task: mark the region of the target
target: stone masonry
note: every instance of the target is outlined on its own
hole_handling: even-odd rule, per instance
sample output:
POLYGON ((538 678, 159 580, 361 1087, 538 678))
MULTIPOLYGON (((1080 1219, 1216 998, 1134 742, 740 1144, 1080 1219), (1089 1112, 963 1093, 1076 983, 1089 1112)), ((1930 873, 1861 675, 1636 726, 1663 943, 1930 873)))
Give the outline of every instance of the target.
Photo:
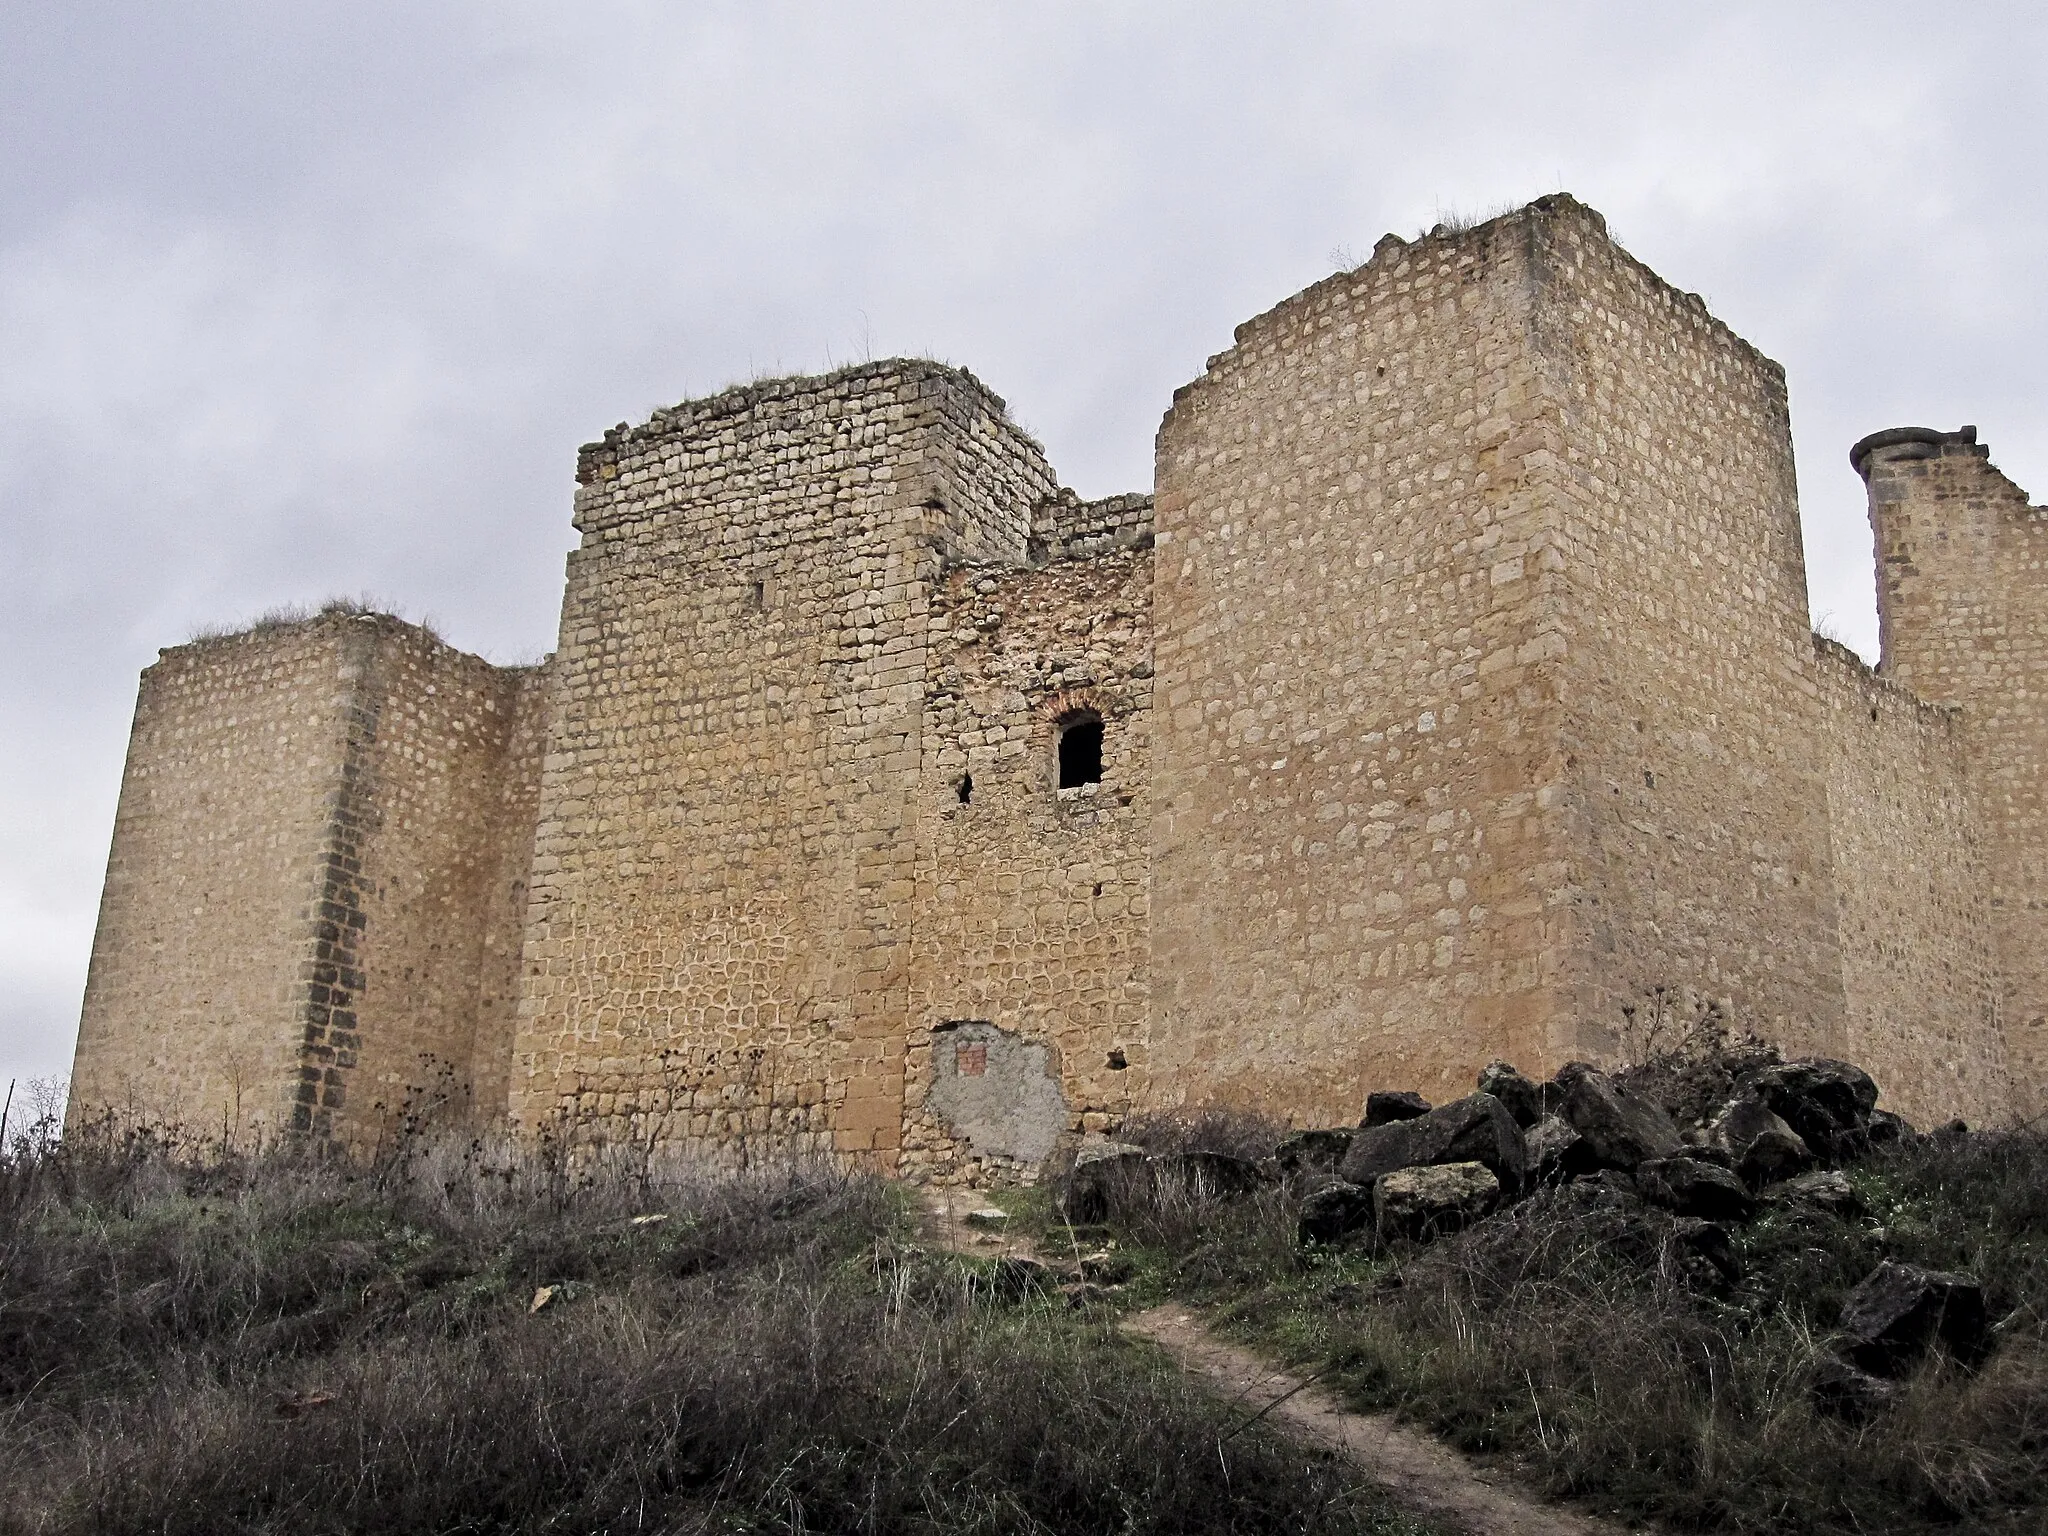
POLYGON ((1999 1121, 2048 1109, 2046 512, 1996 472, 1972 431, 1890 430, 1856 445, 1880 557, 1881 666, 1809 634, 1783 371, 1616 245, 1598 214, 1559 194, 1474 229, 1399 240, 1245 324, 1165 414, 1154 495, 1080 499, 970 374, 901 360, 736 388, 616 429, 582 451, 560 644, 541 668, 497 669, 395 619, 342 611, 170 649, 143 677, 79 1038, 72 1116, 150 1121, 236 1142, 312 1134, 362 1150, 436 1119, 681 1158, 831 1153, 925 1180, 1023 1179, 1135 1113, 1231 1104, 1301 1123, 1353 1116, 1376 1086, 1457 1094, 1494 1057, 1546 1074, 1570 1058, 1623 1061, 1720 1029, 1865 1062, 1907 1116, 1999 1121))

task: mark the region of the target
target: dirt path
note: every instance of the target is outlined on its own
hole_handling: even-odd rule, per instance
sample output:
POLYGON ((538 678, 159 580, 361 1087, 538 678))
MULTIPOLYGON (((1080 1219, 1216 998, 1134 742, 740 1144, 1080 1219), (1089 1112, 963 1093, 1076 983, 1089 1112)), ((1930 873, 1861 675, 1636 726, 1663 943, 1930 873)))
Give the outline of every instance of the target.
POLYGON ((1616 1525, 1537 1499, 1501 1482, 1429 1436, 1399 1426, 1390 1417, 1349 1412, 1330 1395, 1245 1350, 1215 1338, 1188 1309, 1170 1304, 1138 1315, 1124 1324, 1128 1332, 1161 1346, 1188 1371, 1298 1439, 1333 1449, 1351 1460, 1402 1507, 1478 1536, 1618 1536, 1645 1528, 1616 1525))
MULTIPOLYGON (((1355 1413, 1299 1376, 1212 1335, 1193 1311, 1169 1304, 1127 1319, 1124 1330, 1162 1348, 1189 1373, 1295 1439, 1334 1450, 1351 1460, 1401 1507, 1472 1536, 1643 1536, 1650 1528, 1615 1524, 1543 1501, 1479 1467, 1430 1436, 1399 1425, 1388 1416, 1355 1413)), ((1023 1235, 971 1224, 967 1215, 990 1204, 971 1191, 929 1190, 926 1201, 936 1240, 949 1249, 991 1258, 1002 1255, 1043 1258, 1023 1235)))
POLYGON ((1007 1254, 1036 1259, 1039 1255, 1029 1239, 1010 1232, 1005 1225, 993 1229, 976 1226, 968 1220, 971 1213, 990 1208, 992 1203, 976 1191, 936 1188, 925 1191, 925 1203, 933 1228, 933 1236, 944 1248, 989 1259, 1007 1254))

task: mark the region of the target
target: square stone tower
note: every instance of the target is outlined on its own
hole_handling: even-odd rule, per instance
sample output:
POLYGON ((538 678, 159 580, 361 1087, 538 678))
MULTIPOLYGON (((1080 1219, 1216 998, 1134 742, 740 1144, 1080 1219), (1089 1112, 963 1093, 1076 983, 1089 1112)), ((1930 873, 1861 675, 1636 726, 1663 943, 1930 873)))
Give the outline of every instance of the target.
POLYGON ((555 716, 542 779, 524 977, 509 1099, 513 1121, 531 1131, 600 1135, 744 1158, 752 1145, 828 1149, 895 1166, 902 1138, 917 878, 916 844, 933 588, 949 560, 1025 564, 1033 511, 1056 487, 1039 449, 970 375, 929 362, 891 362, 732 390, 612 432, 580 456, 575 518, 584 540, 570 558, 556 670, 555 716))
POLYGON ((1505 1056, 1530 1071, 1651 1046, 1724 1018, 1807 1052, 1838 1045, 1844 1004, 1822 766, 1813 735, 1813 670, 1783 371, 1614 243, 1598 213, 1559 195, 1469 231, 1383 241, 1367 266, 1328 279, 1246 325, 1168 412, 1158 440, 1152 1065, 1156 1094, 1255 1102, 1298 1115, 1353 1116, 1365 1089, 1393 1084, 1439 1094, 1465 1091, 1474 1064, 1505 1056))
POLYGON ((142 678, 83 1009, 69 1111, 74 1126, 103 1116, 245 1147, 303 1132, 366 1151, 411 1120, 503 1104, 546 688, 540 669, 495 667, 389 616, 336 611, 168 649, 142 678))

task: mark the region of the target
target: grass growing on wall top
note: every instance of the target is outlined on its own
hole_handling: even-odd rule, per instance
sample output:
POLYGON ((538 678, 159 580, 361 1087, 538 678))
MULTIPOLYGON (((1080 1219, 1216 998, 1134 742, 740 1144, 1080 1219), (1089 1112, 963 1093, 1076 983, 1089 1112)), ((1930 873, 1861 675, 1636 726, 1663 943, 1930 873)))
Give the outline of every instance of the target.
POLYGON ((302 625, 318 618, 333 616, 357 617, 364 616, 395 618, 423 631, 433 639, 445 643, 432 618, 408 619, 393 605, 366 593, 353 596, 333 596, 317 604, 290 603, 273 606, 242 625, 201 624, 188 632, 187 643, 195 644, 247 634, 268 634, 302 625))

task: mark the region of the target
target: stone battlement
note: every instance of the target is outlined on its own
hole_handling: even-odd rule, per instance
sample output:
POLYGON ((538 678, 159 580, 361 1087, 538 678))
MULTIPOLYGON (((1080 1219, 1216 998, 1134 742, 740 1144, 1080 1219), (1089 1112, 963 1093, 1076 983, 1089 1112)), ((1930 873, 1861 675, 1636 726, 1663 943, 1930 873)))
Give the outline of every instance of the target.
POLYGON ((615 428, 580 451, 560 643, 541 669, 495 669, 395 620, 338 613, 172 650, 144 674, 80 1037, 74 1106, 241 1136, 308 1133, 363 1147, 435 1116, 693 1158, 826 1151, 931 1180, 1024 1178, 1135 1112, 1223 1103, 1326 1124, 1387 1083, 1449 1091, 1498 1056, 1546 1073, 1571 1058, 1624 1061, 1722 1027, 1871 1064, 1895 1108, 1926 1119, 2039 1113, 2048 1091, 2043 715, 2042 512, 1992 467, 1973 430, 1892 429, 1856 445, 1880 556, 1881 666, 1809 634, 1783 370, 1613 242, 1599 214, 1561 193, 1471 229, 1398 240, 1242 325, 1162 419, 1154 491, 1084 501, 971 373, 901 358, 734 388, 615 428))

